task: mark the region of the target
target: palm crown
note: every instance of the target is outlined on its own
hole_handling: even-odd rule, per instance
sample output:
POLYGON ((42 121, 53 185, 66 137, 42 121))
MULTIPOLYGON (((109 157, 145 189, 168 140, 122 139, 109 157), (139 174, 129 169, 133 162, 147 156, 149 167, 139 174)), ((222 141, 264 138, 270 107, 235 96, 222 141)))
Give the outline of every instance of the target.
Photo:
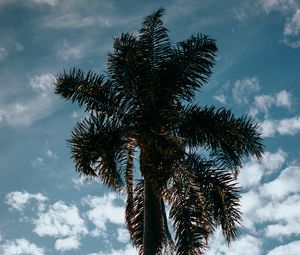
POLYGON ((90 71, 86 73, 78 69, 73 69, 68 73, 64 72, 56 77, 56 92, 66 99, 83 106, 90 116, 75 126, 69 143, 76 170, 86 176, 98 177, 110 188, 117 191, 127 191, 127 200, 125 216, 132 241, 142 255, 159 254, 164 250, 178 255, 191 254, 201 254, 207 245, 207 240, 219 224, 228 243, 235 239, 240 218, 238 188, 236 182, 236 176, 243 157, 247 155, 253 155, 260 159, 264 148, 255 123, 248 117, 235 118, 231 111, 223 108, 201 107, 193 103, 196 91, 209 80, 217 48, 214 40, 202 34, 194 35, 187 39, 172 46, 161 18, 164 12, 161 8, 144 19, 138 37, 127 32, 114 39, 114 51, 108 55, 108 72, 103 76, 90 71), (170 208, 169 217, 173 224, 175 235, 170 234, 165 207, 166 203, 170 208), (134 175, 134 157, 138 157, 141 179, 136 179, 134 175))

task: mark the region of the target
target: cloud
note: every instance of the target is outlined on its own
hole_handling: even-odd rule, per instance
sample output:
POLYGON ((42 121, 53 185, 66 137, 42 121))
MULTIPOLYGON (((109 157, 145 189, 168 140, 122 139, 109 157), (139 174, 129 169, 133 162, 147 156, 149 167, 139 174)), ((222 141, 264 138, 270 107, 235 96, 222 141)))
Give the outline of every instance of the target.
POLYGON ((283 149, 279 149, 274 153, 268 152, 268 151, 263 154, 260 164, 256 159, 253 158, 249 161, 244 164, 239 175, 238 180, 240 184, 243 188, 247 188, 260 185, 261 180, 264 175, 268 175, 276 172, 279 171, 285 161, 286 161, 287 153, 282 150, 283 149))
POLYGON ((277 11, 284 12, 292 10, 295 8, 296 8, 297 4, 295 0, 259 0, 259 2, 261 5, 264 11, 265 11, 268 13, 272 11, 277 11))
POLYGON ((274 180, 270 182, 263 184, 260 188, 260 192, 264 194, 266 196, 270 196, 274 198, 283 198, 288 195, 290 195, 296 192, 300 192, 300 187, 299 183, 300 177, 300 167, 296 166, 290 166, 285 169, 281 171, 280 175, 274 180))
POLYGON ((300 131, 300 116, 294 116, 296 117, 281 119, 283 120, 275 120, 267 119, 259 123, 259 130, 261 134, 262 137, 272 137, 276 134, 285 135, 295 135, 299 133, 300 131))
POLYGON ((232 91, 233 96, 235 100, 238 104, 247 104, 248 102, 248 98, 247 98, 250 94, 259 90, 260 90, 259 80, 255 77, 251 77, 253 78, 246 78, 241 80, 237 80, 234 84, 232 91))
POLYGON ((107 252, 90 253, 86 255, 136 255, 138 254, 135 248, 131 247, 133 246, 128 244, 124 249, 116 249, 118 250, 112 249, 111 251, 107 252))
POLYGON ((29 193, 25 191, 22 192, 18 191, 8 193, 5 197, 5 203, 7 204, 12 208, 20 212, 24 210, 27 205, 33 200, 35 200, 39 202, 43 202, 47 200, 47 197, 46 197, 40 193, 35 194, 29 193))
POLYGON ((5 125, 16 127, 25 126, 31 125, 32 123, 45 117, 51 114, 57 106, 57 99, 53 92, 54 84, 53 86, 54 76, 51 74, 47 73, 40 75, 34 76, 29 79, 29 85, 31 89, 36 93, 29 98, 29 99, 0 105, 0 124, 5 125))
POLYGON ((107 229, 106 224, 110 222, 114 224, 119 225, 125 224, 124 213, 124 203, 122 199, 114 193, 108 193, 102 197, 88 196, 82 199, 83 204, 89 205, 90 209, 86 213, 88 219, 94 224, 96 228, 92 231, 92 235, 96 236, 103 235, 107 229), (121 203, 123 205, 118 205, 117 203, 121 203))
POLYGON ((125 228, 118 228, 117 231, 117 240, 122 243, 128 243, 130 240, 130 236, 128 230, 125 228))
POLYGON ((280 148, 274 153, 268 152, 268 151, 263 154, 262 159, 262 164, 264 168, 264 175, 269 174, 279 171, 280 169, 286 161, 287 155, 287 153, 281 149, 280 148))
POLYGON ((44 249, 39 247, 32 243, 31 244, 28 240, 21 238, 23 239, 17 239, 13 241, 5 241, 5 243, 0 245, 0 253, 3 255, 25 255, 23 254, 30 255, 44 255, 44 249))
MULTIPOLYGON (((65 237, 75 237, 81 235, 87 234, 88 232, 84 220, 80 217, 78 209, 75 205, 68 205, 62 201, 59 201, 54 204, 50 206, 46 212, 38 212, 38 218, 33 220, 35 227, 33 231, 40 236, 65 237)), ((61 246, 62 241, 58 242, 61 246)))
POLYGON ((226 103, 226 99, 225 95, 221 94, 222 95, 217 95, 213 96, 213 100, 214 99, 222 104, 225 104, 226 103))
POLYGON ((60 0, 29 0, 33 3, 38 4, 45 4, 53 6, 57 4, 59 1, 60 0))
POLYGON ((78 250, 80 246, 80 242, 77 237, 72 236, 67 238, 61 239, 57 239, 55 243, 55 249, 62 252, 72 250, 78 250))
POLYGON ((32 89, 38 93, 42 95, 46 95, 51 94, 54 92, 54 85, 55 77, 54 75, 49 73, 45 73, 45 74, 33 76, 33 77, 29 79, 29 83, 32 89))
POLYGON ((0 47, 0 61, 4 59, 9 55, 7 50, 3 47, 0 47))
POLYGON ((284 107, 289 109, 292 105, 292 97, 291 93, 288 92, 284 90, 281 91, 276 94, 276 106, 280 107, 284 107))
POLYGON ((57 19, 49 19, 45 22, 45 26, 47 27, 63 29, 61 28, 73 28, 71 29, 78 28, 84 28, 92 26, 95 27, 95 26, 104 27, 111 27, 111 20, 107 17, 102 16, 100 15, 83 17, 79 14, 68 14, 55 18, 57 19))
POLYGON ((63 42, 58 44, 57 49, 57 56, 61 58, 66 61, 83 58, 86 54, 87 48, 88 48, 88 44, 83 42, 75 44, 71 44, 64 40, 63 42))
POLYGON ((289 243, 275 248, 271 250, 271 251, 266 254, 268 255, 280 255, 284 254, 293 255, 297 255, 299 254, 300 246, 300 241, 293 241, 289 243))
POLYGON ((46 153, 48 158, 55 160, 59 159, 58 158, 58 155, 57 157, 56 153, 49 149, 47 149, 46 153))
POLYGON ((284 30, 284 35, 287 36, 297 36, 300 32, 300 9, 297 9, 297 10, 294 14, 291 19, 289 19, 285 25, 284 30))
POLYGON ((288 92, 284 90, 283 90, 273 95, 275 96, 269 95, 262 95, 256 96, 254 97, 254 101, 250 109, 250 115, 254 117, 261 112, 265 114, 265 117, 268 117, 269 111, 273 106, 286 108, 290 109, 292 105, 292 95, 288 92))
MULTIPOLYGON (((38 5, 43 4, 53 6, 54 6, 61 0, 28 0, 25 2, 32 4, 36 4, 38 5)), ((0 4, 12 4, 18 2, 18 0, 0 0, 0 4)))
POLYGON ((225 255, 229 254, 240 255, 262 255, 262 241, 258 238, 255 237, 251 235, 243 235, 240 237, 228 247, 224 242, 224 240, 222 234, 220 230, 218 230, 215 235, 213 239, 209 241, 209 247, 206 253, 204 254, 209 255, 225 255))
POLYGON ((261 165, 257 162, 251 161, 246 163, 245 163, 242 169, 241 170, 239 177, 239 184, 246 188, 259 185, 261 179, 263 175, 263 169, 261 165), (251 175, 251 178, 249 178, 249 175, 251 175))

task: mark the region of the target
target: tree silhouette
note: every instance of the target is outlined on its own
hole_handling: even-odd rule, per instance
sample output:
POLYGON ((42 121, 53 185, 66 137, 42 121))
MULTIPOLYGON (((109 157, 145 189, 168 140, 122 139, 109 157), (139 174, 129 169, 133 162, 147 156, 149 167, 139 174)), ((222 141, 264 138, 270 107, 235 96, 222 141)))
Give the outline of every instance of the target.
POLYGON ((145 18, 137 35, 125 33, 114 39, 113 52, 108 55, 107 73, 99 75, 91 71, 86 73, 79 69, 72 69, 57 76, 55 92, 65 99, 77 103, 85 109, 89 116, 75 126, 69 143, 76 169, 82 175, 100 178, 105 185, 118 192, 126 191, 127 195, 126 211, 125 215, 132 242, 138 249, 140 254, 149 255, 161 254, 164 250, 171 254, 186 255, 203 254, 209 238, 213 233, 217 226, 221 226, 224 235, 228 243, 236 238, 241 216, 239 208, 239 190, 237 186, 236 177, 243 157, 249 155, 260 158, 264 149, 256 124, 247 116, 236 118, 230 110, 206 106, 202 107, 194 103, 195 94, 208 80, 212 69, 217 48, 214 40, 205 35, 197 34, 172 46, 167 33, 168 31, 161 20, 164 10, 160 9, 145 18), (170 208, 169 217, 174 229, 174 238, 170 235, 165 205, 170 208), (139 162, 140 179, 136 179, 134 156, 139 162))

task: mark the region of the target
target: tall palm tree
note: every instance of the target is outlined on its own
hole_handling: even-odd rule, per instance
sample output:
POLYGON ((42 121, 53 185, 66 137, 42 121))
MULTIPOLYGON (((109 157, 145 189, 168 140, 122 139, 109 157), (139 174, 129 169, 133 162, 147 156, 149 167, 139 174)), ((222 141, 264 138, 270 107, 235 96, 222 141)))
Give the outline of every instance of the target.
POLYGON ((165 251, 171 254, 185 255, 202 254, 207 246, 207 240, 213 233, 217 226, 221 226, 224 235, 228 243, 236 238, 241 216, 239 206, 239 190, 235 181, 243 157, 249 155, 260 158, 264 149, 256 124, 246 116, 236 118, 229 109, 199 106, 193 102, 196 93, 209 79, 217 48, 213 39, 201 34, 194 35, 187 39, 172 46, 161 18, 164 13, 164 9, 159 9, 144 19, 138 35, 124 33, 114 39, 113 52, 108 55, 108 71, 104 76, 76 69, 58 75, 56 82, 56 93, 65 99, 77 103, 85 109, 89 116, 76 125, 68 142, 71 149, 76 170, 83 175, 99 178, 110 188, 118 192, 127 191, 127 200, 125 216, 132 241, 142 255, 161 254, 165 251), (169 232, 169 224, 165 205, 169 208, 169 218, 173 225, 174 235, 169 232), (136 175, 136 167, 133 158, 138 158, 140 174, 136 175))

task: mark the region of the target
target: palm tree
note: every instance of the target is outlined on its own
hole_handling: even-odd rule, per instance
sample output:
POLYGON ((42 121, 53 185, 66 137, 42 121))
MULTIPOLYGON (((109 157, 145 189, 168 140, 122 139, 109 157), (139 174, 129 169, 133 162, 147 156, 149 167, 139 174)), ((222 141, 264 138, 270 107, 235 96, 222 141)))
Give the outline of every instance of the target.
POLYGON ((138 35, 124 33, 114 39, 113 52, 108 55, 108 69, 106 74, 101 75, 76 69, 58 75, 56 81, 56 93, 65 99, 77 103, 84 108, 89 116, 76 125, 68 142, 71 150, 76 169, 79 173, 86 176, 100 178, 105 185, 118 192, 126 191, 127 199, 125 216, 132 241, 142 255, 152 255, 166 253, 182 255, 202 254, 207 246, 207 240, 220 225, 228 244, 236 238, 241 217, 239 209, 239 191, 236 181, 236 177, 244 156, 251 155, 260 158, 264 149, 256 124, 247 115, 236 119, 230 110, 206 106, 201 107, 194 103, 195 94, 209 79, 217 48, 213 39, 201 34, 194 35, 187 39, 172 46, 161 18, 164 13, 164 9, 159 9, 144 19, 138 35), (169 209, 169 218, 173 225, 174 235, 170 233, 166 205, 169 209), (134 158, 138 158, 139 168, 135 165, 134 158))

